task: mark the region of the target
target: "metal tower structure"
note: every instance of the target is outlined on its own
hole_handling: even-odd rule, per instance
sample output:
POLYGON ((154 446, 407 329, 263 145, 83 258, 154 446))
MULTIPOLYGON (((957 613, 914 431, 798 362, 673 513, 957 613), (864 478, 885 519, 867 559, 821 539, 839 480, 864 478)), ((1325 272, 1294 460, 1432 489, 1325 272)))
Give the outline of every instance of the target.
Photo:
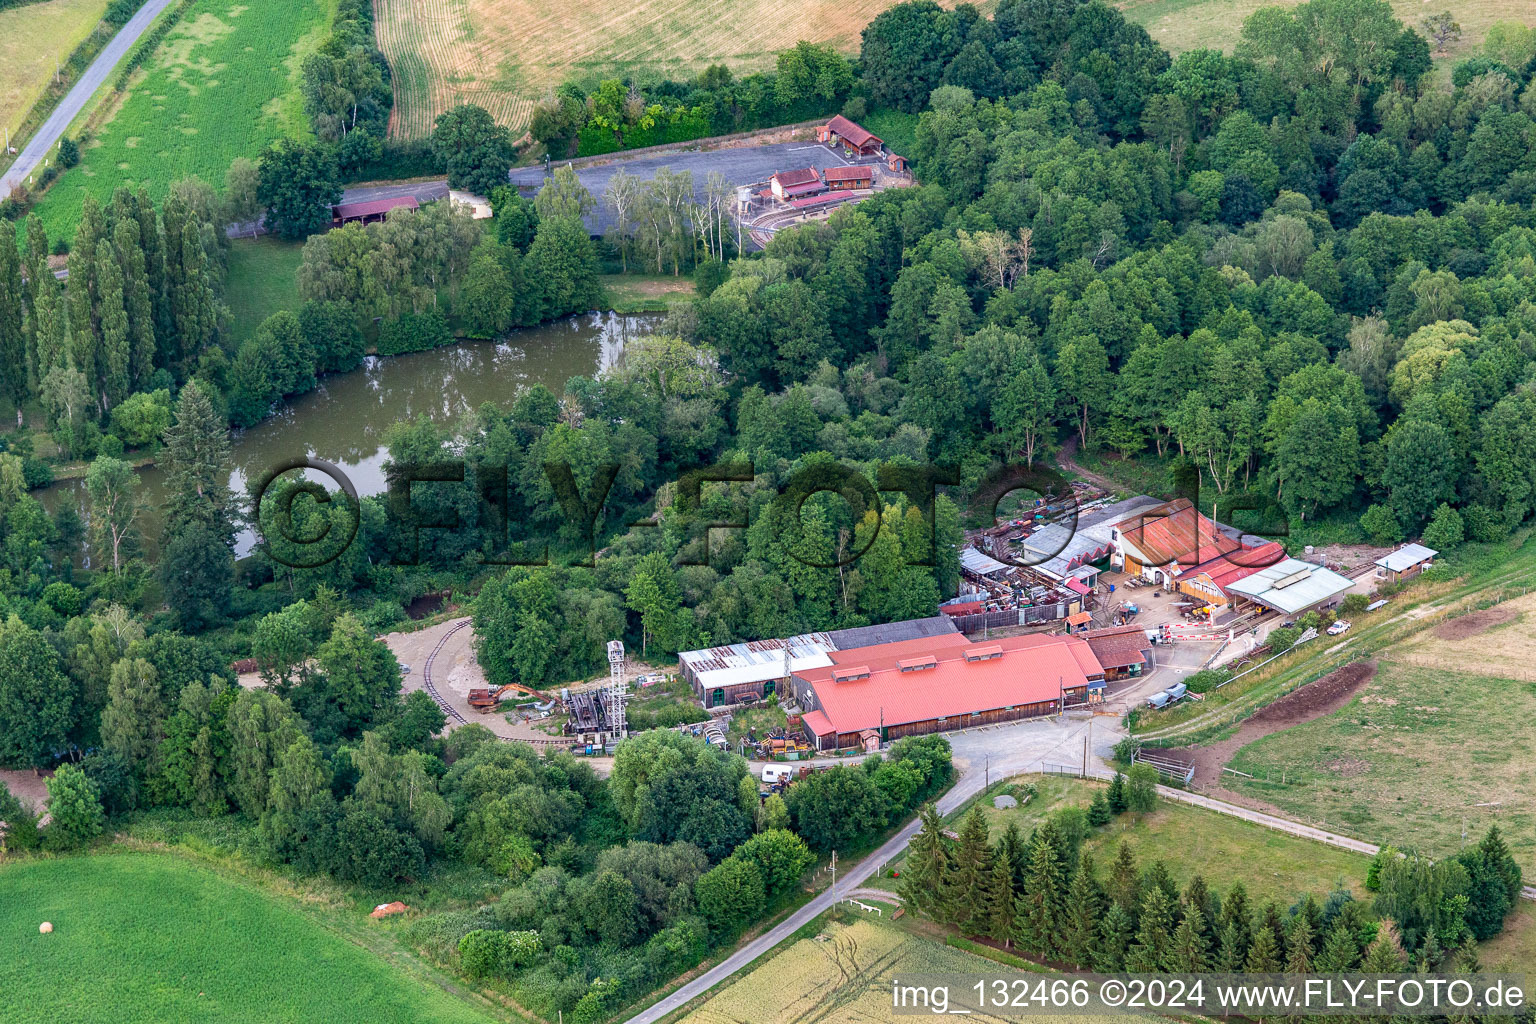
POLYGON ((628 691, 625 676, 625 649, 621 640, 614 640, 607 643, 607 651, 610 668, 610 680, 608 690, 608 715, 610 731, 614 733, 616 739, 622 739, 626 733, 626 718, 625 709, 628 698, 628 691))

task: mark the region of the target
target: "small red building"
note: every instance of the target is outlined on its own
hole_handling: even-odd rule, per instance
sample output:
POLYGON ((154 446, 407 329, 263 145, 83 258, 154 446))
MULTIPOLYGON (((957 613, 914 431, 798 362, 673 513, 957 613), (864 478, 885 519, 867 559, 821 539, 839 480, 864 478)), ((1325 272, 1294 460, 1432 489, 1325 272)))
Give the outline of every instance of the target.
POLYGON ((861 156, 878 156, 883 148, 883 141, 859 125, 840 115, 836 115, 827 124, 818 128, 817 141, 833 145, 841 145, 855 152, 861 156))
POLYGON ((829 167, 823 173, 828 188, 834 190, 867 189, 873 186, 873 170, 867 166, 850 166, 848 167, 829 167))
POLYGON ((782 201, 789 201, 825 191, 826 187, 822 180, 820 172, 814 167, 776 172, 770 179, 770 189, 774 197, 782 201))
POLYGON ((361 202, 339 204, 332 207, 333 225, 338 226, 354 221, 365 223, 383 221, 390 211, 396 209, 417 209, 419 205, 416 197, 407 195, 398 197, 361 202))

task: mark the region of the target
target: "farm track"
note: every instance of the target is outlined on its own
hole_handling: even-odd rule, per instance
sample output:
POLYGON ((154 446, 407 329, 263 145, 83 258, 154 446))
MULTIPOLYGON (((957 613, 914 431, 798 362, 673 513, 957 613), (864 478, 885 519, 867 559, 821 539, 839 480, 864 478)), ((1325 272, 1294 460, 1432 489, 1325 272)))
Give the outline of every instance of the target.
POLYGON ((452 720, 460 724, 464 724, 468 721, 457 709, 440 695, 431 679, 431 669, 436 658, 450 638, 463 629, 471 625, 471 620, 467 619, 445 632, 423 663, 422 670, 424 689, 446 715, 452 720))

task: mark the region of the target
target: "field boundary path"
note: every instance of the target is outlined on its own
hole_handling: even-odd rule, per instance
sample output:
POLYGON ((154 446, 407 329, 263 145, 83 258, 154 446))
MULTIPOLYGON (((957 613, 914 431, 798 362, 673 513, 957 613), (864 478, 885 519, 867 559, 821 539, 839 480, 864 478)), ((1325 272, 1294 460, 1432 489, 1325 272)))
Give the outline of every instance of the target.
POLYGON ((172 0, 148 0, 107 44, 24 147, 0 181, 0 195, 8 195, 32 174, 94 94, 104 84, 114 68, 149 27, 170 4, 172 0))

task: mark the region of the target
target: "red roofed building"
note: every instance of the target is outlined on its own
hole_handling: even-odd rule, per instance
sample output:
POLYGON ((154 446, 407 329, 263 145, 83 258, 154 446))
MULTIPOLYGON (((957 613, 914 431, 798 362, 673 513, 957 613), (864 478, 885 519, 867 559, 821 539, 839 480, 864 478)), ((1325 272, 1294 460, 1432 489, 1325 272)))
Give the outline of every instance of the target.
POLYGON ((883 141, 869 132, 861 126, 841 115, 837 115, 817 130, 817 141, 834 145, 841 145, 863 156, 877 155, 883 150, 883 141))
POLYGON ((833 190, 854 189, 866 189, 873 186, 873 169, 868 166, 849 166, 847 167, 830 167, 824 170, 823 175, 828 187, 833 190))
POLYGON ((1177 577, 1177 588, 1179 592, 1205 600, 1209 605, 1230 606, 1235 601, 1226 589, 1228 585, 1284 560, 1287 556, 1282 545, 1276 541, 1253 547, 1242 547, 1225 555, 1221 555, 1188 569, 1180 568, 1177 577))
POLYGON ((1106 679, 1112 681, 1140 675, 1148 663, 1147 652, 1152 648, 1146 632, 1142 627, 1132 624, 1085 631, 1080 635, 1104 670, 1106 679))
POLYGON ((832 664, 796 670, 789 681, 796 701, 803 710, 803 726, 818 751, 858 746, 863 730, 878 729, 880 741, 1056 713, 1064 696, 1069 704, 1085 700, 1089 686, 1101 683, 1105 673, 1088 644, 1081 637, 1034 634, 976 644, 955 633, 830 653, 832 664))
POLYGON ((775 198, 786 201, 826 191, 819 171, 813 167, 800 169, 776 172, 770 179, 770 189, 775 198))
POLYGON ((354 221, 367 223, 385 220, 387 213, 395 209, 417 209, 419 205, 416 198, 409 195, 371 201, 339 204, 332 207, 334 225, 339 225, 354 221))

